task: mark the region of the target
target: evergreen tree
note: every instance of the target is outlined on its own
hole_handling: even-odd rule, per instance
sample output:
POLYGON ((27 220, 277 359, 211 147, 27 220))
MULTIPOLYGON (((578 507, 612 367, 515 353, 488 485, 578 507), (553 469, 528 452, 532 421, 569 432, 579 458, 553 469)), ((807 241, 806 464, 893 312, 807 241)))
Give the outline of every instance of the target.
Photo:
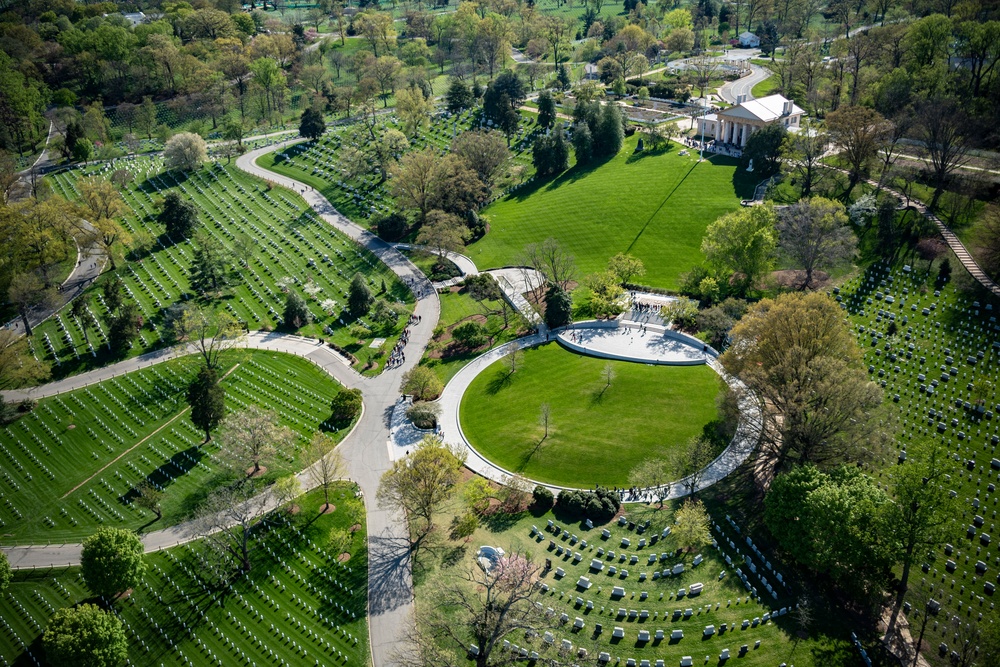
POLYGON ((450 84, 446 97, 447 111, 453 114, 458 113, 465 109, 470 108, 474 105, 475 101, 471 91, 467 85, 459 79, 453 78, 450 84))
POLYGON ((572 298, 566 291, 557 286, 553 285, 546 291, 546 308, 545 317, 546 323, 549 328, 556 328, 568 324, 572 319, 572 298))
POLYGON ((300 135, 314 141, 320 138, 325 131, 326 127, 322 113, 314 107, 311 107, 302 112, 300 124, 300 135))
POLYGON ((190 416, 192 423, 204 432, 206 442, 211 439, 211 431, 220 424, 225 414, 225 388, 220 384, 216 370, 207 366, 202 368, 188 387, 187 400, 191 410, 190 416))
POLYGON ((296 291, 289 291, 286 300, 283 316, 283 320, 285 327, 294 331, 308 323, 310 318, 310 314, 305 301, 296 291))
POLYGON ((543 128, 547 129, 551 127, 556 118, 556 110, 555 103, 551 95, 548 91, 542 91, 539 95, 537 102, 538 106, 538 124, 543 128))
POLYGON ((571 85, 571 81, 569 71, 567 65, 564 63, 560 65, 557 77, 557 82, 561 90, 568 90, 571 85))
POLYGON ((358 318, 366 314, 374 301, 374 297, 371 292, 362 274, 356 272, 350 285, 348 303, 350 312, 358 318))
POLYGON ((551 135, 538 138, 534 144, 532 158, 537 174, 542 177, 552 176, 560 173, 568 169, 569 153, 569 144, 561 128, 557 126, 551 135))
POLYGON ((165 228, 166 235, 173 240, 187 239, 193 232, 198 223, 197 208, 193 202, 185 201, 177 191, 170 191, 164 198, 161 209, 157 219, 165 228))
POLYGON ((217 291, 228 284, 230 257, 226 248, 215 237, 203 232, 199 232, 194 239, 196 245, 190 270, 190 280, 192 288, 202 294, 217 291))
POLYGON ((593 134, 595 156, 604 157, 612 157, 620 151, 624 140, 623 120, 618 105, 608 104, 602 108, 596 130, 593 134))
POLYGON ((585 121, 573 126, 573 132, 572 141, 576 158, 576 164, 581 165, 589 163, 593 157, 593 137, 589 128, 585 121))

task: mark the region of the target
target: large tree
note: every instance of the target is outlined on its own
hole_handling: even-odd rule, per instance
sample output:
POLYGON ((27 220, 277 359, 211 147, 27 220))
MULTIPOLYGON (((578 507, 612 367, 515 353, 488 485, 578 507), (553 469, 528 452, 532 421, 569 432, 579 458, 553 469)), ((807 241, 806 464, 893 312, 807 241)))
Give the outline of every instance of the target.
POLYGON ((310 478, 316 486, 322 488, 324 495, 324 504, 321 508, 321 512, 332 510, 329 498, 330 487, 337 481, 346 477, 347 471, 343 458, 336 448, 337 443, 330 434, 322 432, 316 432, 311 440, 306 455, 307 466, 306 470, 310 478))
POLYGON ((237 570, 244 573, 251 570, 253 553, 262 543, 253 539, 258 525, 263 519, 272 499, 259 479, 245 479, 236 483, 220 487, 209 496, 199 510, 197 525, 198 534, 204 536, 207 544, 218 559, 207 567, 212 568, 203 574, 207 579, 224 582, 228 580, 234 563, 237 570))
POLYGON ((732 283, 740 294, 745 294, 756 287, 760 280, 773 267, 777 238, 776 224, 777 216, 773 208, 768 205, 747 207, 725 215, 709 225, 703 238, 701 248, 710 265, 732 276, 732 283))
POLYGON ((116 616, 92 604, 83 604, 76 607, 65 607, 57 610, 50 620, 42 638, 42 643, 48 663, 54 665, 72 665, 82 667, 118 667, 128 659, 128 640, 122 621, 116 616))
POLYGON ((94 593, 110 600, 119 594, 138 585, 145 570, 145 564, 143 560, 144 547, 138 536, 131 530, 109 527, 99 527, 96 532, 83 541, 81 552, 81 573, 88 588, 94 593))
POLYGON ((403 510, 410 518, 423 520, 421 536, 425 535, 432 527, 434 514, 440 505, 453 494, 455 485, 459 480, 465 456, 464 450, 449 447, 433 436, 426 436, 409 456, 395 461, 392 467, 382 475, 377 494, 378 501, 403 510))
POLYGON ((191 287, 201 295, 216 294, 229 284, 231 263, 232 259, 231 254, 218 238, 204 231, 199 231, 193 236, 195 245, 192 262, 189 268, 191 287))
POLYGON ((314 107, 309 107, 302 113, 299 127, 300 135, 309 139, 315 141, 321 137, 325 131, 326 127, 322 112, 314 107))
POLYGON ((844 207, 841 203, 820 197, 804 199, 780 211, 778 218, 779 245, 783 254, 806 272, 802 287, 806 288, 811 284, 814 270, 818 268, 835 266, 853 258, 857 249, 857 239, 849 224, 849 220, 844 207))
POLYGON ((225 415, 225 388, 220 384, 218 374, 213 366, 205 366, 198 373, 188 386, 187 400, 191 410, 190 416, 192 423, 205 433, 205 443, 211 439, 211 431, 221 423, 225 415))
POLYGON ((760 176, 766 177, 778 172, 780 168, 780 159, 782 145, 788 133, 784 126, 780 123, 771 123, 756 131, 751 134, 743 150, 740 164, 741 168, 748 168, 753 160, 754 172, 760 176))
POLYGON ((7 294, 10 303, 15 306, 28 336, 32 336, 32 328, 29 316, 36 307, 46 308, 56 303, 56 294, 54 290, 46 288, 42 280, 32 273, 19 273, 14 276, 10 283, 7 294))
POLYGON ((179 191, 169 191, 164 198, 157 219, 165 228, 166 235, 172 239, 187 239, 193 234, 198 224, 198 210, 194 203, 183 199, 179 191))
POLYGON ((366 315, 375 300, 369 288, 364 276, 360 273, 356 273, 352 279, 349 287, 348 304, 349 310, 354 316, 359 317, 366 315))
POLYGON ((740 377, 755 394, 765 401, 762 450, 772 468, 779 469, 788 461, 809 462, 822 465, 861 460, 878 455, 883 436, 874 414, 882 399, 881 389, 869 379, 861 363, 861 353, 837 303, 821 293, 794 293, 760 301, 748 311, 730 333, 731 345, 719 359, 726 371, 740 377))
POLYGON ((164 164, 167 169, 176 169, 182 171, 190 171, 198 169, 207 158, 207 149, 205 141, 201 136, 188 132, 182 132, 175 135, 168 140, 164 149, 164 164))
POLYGON ((465 247, 465 242, 470 238, 470 232, 468 228, 457 216, 438 210, 433 210, 428 213, 426 220, 417 236, 417 242, 430 248, 443 259, 448 252, 460 253, 465 247))
POLYGON ((252 405, 238 412, 230 413, 222 422, 217 436, 222 450, 234 463, 237 468, 245 472, 248 477, 253 477, 265 470, 266 466, 275 455, 291 447, 294 442, 294 434, 289 428, 280 424, 277 414, 271 410, 264 410, 257 406, 252 405))
POLYGON ((511 154, 504 139, 498 132, 486 130, 470 130, 458 135, 452 143, 451 150, 466 161, 485 185, 491 187, 499 174, 506 168, 511 158, 511 154))
POLYGON ((479 648, 471 663, 479 667, 495 667, 512 664, 515 658, 503 646, 504 639, 517 641, 526 634, 535 635, 549 623, 540 607, 543 594, 538 584, 540 566, 530 560, 525 553, 513 551, 502 557, 488 570, 474 563, 442 580, 436 590, 432 604, 426 613, 417 618, 405 651, 400 651, 392 657, 402 667, 422 667, 433 664, 442 667, 456 667, 455 653, 467 654, 470 639, 479 648))
POLYGON ((849 106, 831 112, 827 117, 827 126, 832 140, 848 163, 850 176, 849 187, 844 197, 848 197, 857 183, 867 177, 872 162, 875 158, 885 136, 886 122, 883 116, 876 111, 867 107, 857 106, 849 106))
POLYGON ((689 499, 675 511, 672 535, 675 543, 681 546, 696 549, 711 543, 710 518, 701 501, 689 499))
POLYGON ((412 395, 418 400, 432 400, 438 397, 443 389, 443 384, 435 372, 426 366, 416 366, 403 374, 401 389, 402 393, 412 395))
POLYGON ((550 237, 539 243, 533 243, 525 246, 522 257, 521 264, 532 268, 540 273, 547 283, 556 285, 565 291, 569 290, 570 284, 576 276, 576 268, 573 256, 567 253, 556 239, 550 237))
POLYGON ((811 123, 803 122, 801 131, 787 134, 781 147, 780 156, 790 171, 797 179, 801 188, 802 197, 808 198, 812 194, 812 190, 821 180, 828 171, 822 165, 821 160, 825 154, 829 143, 829 137, 826 132, 813 127, 811 123))
POLYGON ((917 129, 929 156, 935 187, 930 204, 930 208, 935 208, 954 172, 968 162, 969 140, 969 120, 957 101, 949 99, 934 99, 926 102, 920 106, 917 116, 917 129))
POLYGON ((879 598, 890 578, 896 547, 893 502, 874 480, 855 467, 841 466, 826 473, 811 465, 797 467, 775 478, 764 502, 764 522, 784 550, 797 562, 832 584, 846 591, 860 602, 870 603, 879 598))
POLYGON ((185 342, 194 346, 203 359, 206 367, 217 369, 224 352, 240 344, 245 339, 243 325, 226 311, 212 309, 198 305, 192 305, 184 308, 180 316, 173 321, 173 336, 179 342, 185 342))

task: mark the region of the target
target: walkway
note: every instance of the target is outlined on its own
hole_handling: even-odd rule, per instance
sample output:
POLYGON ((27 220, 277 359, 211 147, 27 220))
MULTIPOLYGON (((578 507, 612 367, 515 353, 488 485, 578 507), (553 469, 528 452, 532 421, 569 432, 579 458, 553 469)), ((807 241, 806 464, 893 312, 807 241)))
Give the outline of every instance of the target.
POLYGON ((561 330, 556 336, 556 340, 565 347, 582 354, 616 360, 638 362, 657 365, 702 365, 708 363, 717 353, 700 342, 660 325, 626 321, 579 322, 561 330))
MULTIPOLYGON (((502 484, 515 474, 491 462, 477 452, 465 436, 460 423, 459 414, 462 397, 475 378, 493 363, 499 360, 511 351, 547 344, 548 335, 540 333, 513 341, 483 354, 462 368, 447 384, 438 402, 441 407, 440 430, 445 441, 463 446, 467 453, 466 466, 481 476, 502 484)), ((762 426, 762 416, 759 403, 738 379, 725 374, 715 360, 715 351, 709 348, 709 359, 702 353, 700 341, 696 341, 698 348, 690 353, 700 356, 698 363, 707 363, 726 380, 733 389, 739 392, 741 417, 735 436, 725 451, 696 476, 695 490, 702 490, 718 482, 736 469, 748 458, 759 442, 762 426)), ((607 357, 606 351, 614 351, 617 359, 654 364, 651 350, 636 358, 628 358, 627 354, 631 344, 624 341, 635 336, 623 336, 617 329, 617 322, 592 322, 577 322, 570 328, 560 329, 555 336, 565 346, 567 336, 583 337, 586 329, 586 344, 580 344, 573 348, 585 354, 607 357)), ((689 477, 673 483, 665 497, 672 499, 687 496, 691 491, 689 477)), ((638 495, 625 497, 625 502, 647 502, 659 497, 665 489, 643 489, 638 495)), ((681 363, 690 363, 691 357, 664 347, 664 356, 654 363, 669 363, 668 358, 677 354, 681 363)), ((540 484, 555 493, 569 488, 527 480, 530 487, 540 484)), ((685 336, 672 331, 678 341, 685 336)))
POLYGON ((719 94, 723 99, 732 104, 737 104, 738 97, 743 96, 743 101, 753 100, 752 88, 757 84, 769 78, 772 74, 768 69, 754 64, 750 64, 751 73, 735 81, 728 82, 719 89, 719 94))
MULTIPOLYGON (((417 300, 415 311, 421 322, 410 327, 410 337, 404 349, 406 362, 373 378, 362 378, 331 350, 306 338, 257 332, 246 337, 244 346, 284 351, 311 359, 344 384, 362 389, 365 409, 353 430, 337 447, 343 456, 351 479, 358 483, 367 501, 367 523, 369 540, 369 624, 373 665, 379 667, 390 664, 390 654, 402 637, 412 610, 413 598, 408 530, 404 515, 395 509, 377 504, 375 497, 382 473, 390 468, 388 416, 399 395, 401 376, 416 365, 431 338, 440 315, 440 304, 435 291, 424 275, 393 247, 346 219, 321 195, 310 187, 257 166, 255 160, 266 152, 277 150, 300 140, 296 138, 250 152, 237 159, 237 166, 251 174, 299 192, 321 218, 372 252, 410 286, 417 300)), ((38 398, 73 389, 174 357, 186 351, 182 348, 162 350, 56 383, 19 393, 38 398)), ((4 548, 14 566, 22 568, 72 564, 79 561, 80 545, 38 546, 4 548)), ((197 538, 197 529, 191 522, 143 536, 147 550, 160 549, 197 538)), ((306 470, 298 475, 305 490, 314 487, 306 470)))
MULTIPOLYGON (((1000 296, 1000 285, 993 281, 978 264, 956 234, 939 218, 930 211, 926 205, 919 201, 911 198, 872 179, 865 179, 866 183, 877 189, 881 189, 893 195, 903 203, 904 207, 909 207, 933 222, 949 247, 970 275, 995 296, 1000 296)), ((848 170, 829 166, 824 164, 824 166, 849 176, 848 170)))

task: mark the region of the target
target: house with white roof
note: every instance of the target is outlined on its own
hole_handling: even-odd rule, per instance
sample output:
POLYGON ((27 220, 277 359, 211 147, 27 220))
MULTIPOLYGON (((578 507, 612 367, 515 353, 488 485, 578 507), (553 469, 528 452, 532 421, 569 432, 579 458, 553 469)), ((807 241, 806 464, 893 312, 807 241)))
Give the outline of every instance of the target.
POLYGON ((790 131, 798 131, 804 110, 780 94, 776 94, 759 99, 746 101, 714 114, 708 114, 698 120, 698 129, 704 138, 714 138, 717 144, 727 144, 739 148, 743 148, 751 134, 764 126, 774 123, 781 123, 790 131))
POLYGON ((748 48, 758 48, 760 45, 760 41, 759 37, 748 31, 746 31, 737 36, 741 47, 748 48))

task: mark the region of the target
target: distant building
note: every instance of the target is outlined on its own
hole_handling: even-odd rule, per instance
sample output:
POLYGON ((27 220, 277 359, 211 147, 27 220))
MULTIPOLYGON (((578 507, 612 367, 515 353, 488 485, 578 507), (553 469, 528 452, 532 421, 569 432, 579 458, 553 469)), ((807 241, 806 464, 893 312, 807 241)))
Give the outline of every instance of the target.
POLYGON ((732 145, 742 149, 751 134, 762 127, 779 121, 789 130, 794 131, 799 128, 804 111, 782 95, 776 94, 759 99, 747 101, 714 114, 708 114, 703 118, 698 118, 698 129, 705 138, 714 138, 716 143, 732 145))
POLYGON ((738 39, 741 47, 748 48, 758 48, 760 45, 760 40, 758 36, 748 31, 739 34, 738 39))

